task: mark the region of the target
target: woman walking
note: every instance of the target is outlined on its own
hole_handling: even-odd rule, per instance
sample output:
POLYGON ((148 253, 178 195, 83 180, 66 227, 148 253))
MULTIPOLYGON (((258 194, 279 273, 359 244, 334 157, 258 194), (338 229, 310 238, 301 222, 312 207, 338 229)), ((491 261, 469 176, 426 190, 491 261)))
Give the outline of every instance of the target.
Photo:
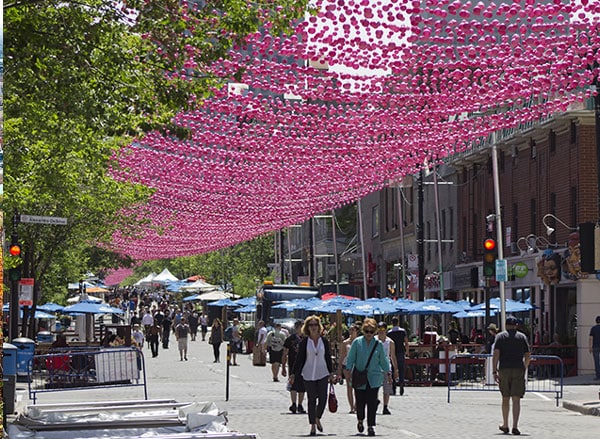
POLYGON ((311 427, 310 436, 316 436, 316 430, 323 432, 321 419, 326 406, 328 395, 328 382, 334 382, 334 377, 330 345, 327 339, 321 336, 324 330, 319 318, 313 315, 306 318, 302 330, 305 337, 299 344, 297 356, 293 366, 293 372, 289 378, 292 385, 296 376, 302 377, 308 400, 308 416, 311 427))
POLYGON ((220 351, 219 353, 220 346, 223 341, 224 336, 223 329, 221 322, 218 318, 214 318, 211 329, 211 333, 209 337, 209 343, 213 345, 214 361, 212 362, 216 363, 220 362, 220 351))
POLYGON ((355 340, 360 333, 360 325, 356 323, 349 326, 349 337, 343 340, 340 351, 340 357, 338 373, 338 377, 344 377, 346 381, 347 393, 347 397, 350 408, 350 413, 352 414, 356 413, 356 410, 354 400, 354 395, 351 382, 351 370, 347 368, 346 362, 347 356, 353 341, 355 340))
POLYGON ((355 389, 355 403, 358 422, 357 429, 360 434, 364 431, 365 407, 366 405, 367 416, 368 436, 375 436, 376 414, 378 403, 378 389, 382 386, 385 374, 390 370, 389 358, 385 353, 383 345, 375 336, 377 329, 377 322, 371 318, 366 318, 363 323, 362 328, 363 336, 358 337, 352 344, 346 360, 346 366, 350 371, 354 368, 360 371, 367 370, 367 384, 355 389))

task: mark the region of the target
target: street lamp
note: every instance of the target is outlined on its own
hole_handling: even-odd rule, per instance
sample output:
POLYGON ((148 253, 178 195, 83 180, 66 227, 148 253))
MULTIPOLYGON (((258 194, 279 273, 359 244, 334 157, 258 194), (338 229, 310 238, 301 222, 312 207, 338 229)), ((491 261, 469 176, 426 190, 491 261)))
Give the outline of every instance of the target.
POLYGON ((553 214, 547 214, 542 218, 542 222, 546 228, 546 232, 549 237, 555 230, 555 228, 549 226, 546 222, 546 218, 551 218, 558 222, 568 229, 572 231, 577 231, 578 229, 579 228, 571 227, 569 226, 553 214))

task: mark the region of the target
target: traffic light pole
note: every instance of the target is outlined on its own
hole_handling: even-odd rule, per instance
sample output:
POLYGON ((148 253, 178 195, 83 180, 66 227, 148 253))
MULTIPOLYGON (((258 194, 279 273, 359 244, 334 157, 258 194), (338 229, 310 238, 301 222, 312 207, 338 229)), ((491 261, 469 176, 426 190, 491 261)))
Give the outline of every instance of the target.
MULTIPOLYGON (((19 336, 18 330, 19 314, 19 296, 18 294, 19 280, 16 275, 18 272, 16 268, 12 268, 9 270, 10 290, 10 300, 9 317, 10 321, 9 328, 9 340, 12 341, 19 336)), ((15 242, 18 243, 18 234, 19 214, 15 212, 13 216, 11 243, 15 242)))
MULTIPOLYGON (((503 254, 503 235, 501 212, 500 193, 498 169, 497 146, 496 134, 494 131, 492 138, 492 165, 494 189, 495 211, 497 249, 498 259, 504 259, 503 254)), ((498 281, 499 287, 501 311, 500 325, 503 331, 505 330, 506 309, 505 300, 505 281, 498 281)))

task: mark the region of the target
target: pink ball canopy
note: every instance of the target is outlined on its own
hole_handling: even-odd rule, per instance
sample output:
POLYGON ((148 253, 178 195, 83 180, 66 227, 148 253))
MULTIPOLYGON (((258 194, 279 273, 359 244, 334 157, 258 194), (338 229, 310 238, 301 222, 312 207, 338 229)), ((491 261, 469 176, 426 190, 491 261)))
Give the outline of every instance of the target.
MULTIPOLYGON (((232 50, 228 59, 202 67, 227 81, 245 85, 218 89, 197 111, 181 111, 173 122, 190 130, 190 138, 183 140, 153 132, 132 142, 116 159, 121 168, 113 177, 141 183, 157 190, 147 205, 128 209, 131 215, 151 220, 141 235, 134 238, 124 233, 114 234, 114 248, 137 259, 165 258, 202 253, 223 248, 308 219, 351 202, 419 170, 425 161, 433 162, 482 144, 494 131, 517 127, 567 110, 593 95, 598 69, 600 38, 600 2, 571 2, 560 0, 514 0, 508 4, 498 0, 484 2, 436 0, 419 1, 317 0, 318 14, 296 25, 294 35, 282 37, 263 32, 249 36, 247 42, 253 53, 232 50), (242 80, 231 78, 243 68, 242 80)), ((186 66, 197 67, 198 51, 190 48, 178 56, 187 57, 186 66)))

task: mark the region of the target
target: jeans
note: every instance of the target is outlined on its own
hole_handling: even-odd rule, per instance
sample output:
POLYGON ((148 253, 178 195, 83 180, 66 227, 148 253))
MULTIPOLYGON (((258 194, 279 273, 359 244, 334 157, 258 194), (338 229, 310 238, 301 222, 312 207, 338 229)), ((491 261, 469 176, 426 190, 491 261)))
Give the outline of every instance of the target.
POLYGON ((308 401, 307 411, 308 411, 309 422, 311 425, 316 423, 316 419, 320 419, 324 412, 328 398, 328 376, 316 381, 304 381, 304 385, 308 401))
POLYGON ((355 393, 355 401, 357 417, 359 421, 365 420, 365 407, 366 405, 367 417, 367 427, 374 427, 376 424, 376 411, 379 403, 378 398, 378 393, 379 387, 372 389, 368 384, 365 390, 358 389, 354 389, 355 393))
POLYGON ((592 350, 592 355, 594 360, 595 370, 595 375, 596 379, 600 379, 600 347, 594 347, 592 350))

